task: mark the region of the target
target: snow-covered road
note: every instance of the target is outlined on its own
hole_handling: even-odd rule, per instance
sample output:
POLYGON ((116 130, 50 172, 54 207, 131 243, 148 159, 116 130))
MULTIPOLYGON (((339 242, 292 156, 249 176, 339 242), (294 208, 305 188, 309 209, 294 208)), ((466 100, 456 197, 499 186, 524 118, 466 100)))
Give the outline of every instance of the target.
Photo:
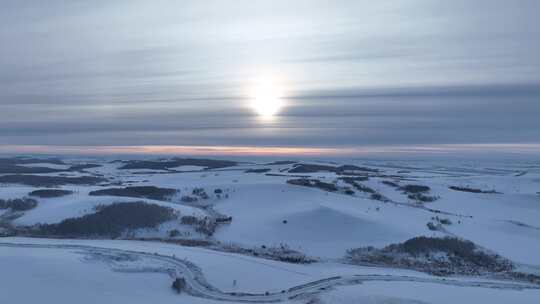
POLYGON ((518 290, 527 289, 540 289, 539 285, 505 281, 475 281, 463 279, 450 279, 431 277, 417 277, 409 275, 391 275, 371 274, 335 276, 292 287, 276 293, 260 293, 224 292, 213 286, 207 281, 199 267, 188 261, 169 256, 153 253, 84 245, 64 244, 47 244, 15 243, 1 242, 0 247, 54 249, 75 250, 79 252, 91 255, 99 254, 109 256, 141 258, 157 262, 155 264, 166 265, 167 269, 173 276, 185 278, 186 284, 186 292, 194 296, 202 297, 215 300, 258 303, 283 301, 312 293, 316 293, 340 285, 352 285, 370 281, 389 282, 411 282, 437 284, 441 284, 460 287, 470 287, 504 289, 518 290))

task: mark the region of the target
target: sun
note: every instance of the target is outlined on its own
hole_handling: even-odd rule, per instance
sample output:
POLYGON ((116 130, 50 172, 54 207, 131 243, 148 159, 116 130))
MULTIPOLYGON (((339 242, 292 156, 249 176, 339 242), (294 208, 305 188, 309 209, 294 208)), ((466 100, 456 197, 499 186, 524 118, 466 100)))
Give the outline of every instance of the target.
POLYGON ((260 81, 253 87, 250 98, 251 100, 251 108, 261 117, 266 119, 273 118, 281 109, 284 105, 283 97, 281 88, 273 81, 270 79, 264 79, 260 81))

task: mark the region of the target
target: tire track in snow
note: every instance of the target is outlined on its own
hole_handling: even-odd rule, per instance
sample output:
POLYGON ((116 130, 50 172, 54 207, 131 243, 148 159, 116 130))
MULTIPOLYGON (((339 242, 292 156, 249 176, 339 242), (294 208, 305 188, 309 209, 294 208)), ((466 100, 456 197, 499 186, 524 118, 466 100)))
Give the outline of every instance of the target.
POLYGON ((194 264, 188 261, 154 253, 84 245, 66 244, 43 244, 21 243, 0 243, 0 247, 54 249, 76 250, 88 253, 100 253, 110 255, 128 255, 166 263, 172 266, 173 276, 185 278, 186 284, 186 290, 190 295, 217 300, 256 303, 279 302, 310 294, 321 292, 335 286, 361 284, 365 282, 410 282, 447 285, 451 286, 518 290, 529 289, 540 289, 539 285, 506 281, 475 281, 427 277, 418 277, 406 275, 383 275, 373 274, 338 276, 323 279, 295 286, 277 293, 266 293, 262 294, 234 292, 224 292, 207 282, 201 270, 194 264))

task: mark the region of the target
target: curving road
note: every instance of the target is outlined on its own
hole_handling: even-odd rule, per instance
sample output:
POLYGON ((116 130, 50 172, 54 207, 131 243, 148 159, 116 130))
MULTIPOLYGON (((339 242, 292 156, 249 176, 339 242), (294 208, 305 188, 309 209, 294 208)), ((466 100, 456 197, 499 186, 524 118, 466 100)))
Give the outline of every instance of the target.
POLYGON ((507 281, 470 281, 440 278, 391 275, 358 275, 336 276, 292 287, 277 293, 256 294, 238 292, 234 293, 224 292, 214 287, 207 282, 199 268, 191 262, 168 256, 152 253, 82 245, 62 244, 0 243, 0 247, 55 249, 76 250, 89 254, 99 254, 138 257, 158 261, 167 265, 169 270, 174 277, 183 277, 186 282, 186 292, 192 295, 216 300, 242 302, 259 303, 280 302, 303 295, 320 292, 334 286, 341 285, 352 285, 370 281, 431 283, 463 287, 472 287, 519 290, 528 289, 540 289, 539 285, 507 281))

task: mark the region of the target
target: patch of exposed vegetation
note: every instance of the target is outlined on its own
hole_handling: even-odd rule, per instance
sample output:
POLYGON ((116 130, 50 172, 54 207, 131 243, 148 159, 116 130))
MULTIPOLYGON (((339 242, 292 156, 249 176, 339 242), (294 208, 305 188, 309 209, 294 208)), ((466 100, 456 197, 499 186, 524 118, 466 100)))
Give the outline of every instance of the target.
POLYGON ((373 193, 370 195, 370 199, 374 200, 383 201, 387 201, 387 197, 386 199, 382 194, 378 193, 373 193))
POLYGON ((294 175, 288 174, 270 173, 266 173, 265 176, 285 177, 289 177, 304 178, 310 178, 310 176, 308 175, 294 175))
POLYGON ((430 191, 431 189, 430 187, 422 185, 409 184, 401 187, 400 188, 403 192, 411 194, 422 193, 426 193, 430 191))
POLYGON ((205 169, 215 169, 229 167, 237 165, 237 162, 232 161, 208 159, 174 158, 175 159, 164 161, 144 161, 134 160, 128 161, 121 167, 118 169, 139 169, 162 170, 169 170, 172 168, 183 166, 198 166, 205 167, 205 169))
POLYGON ((69 168, 70 171, 83 171, 87 169, 89 169, 101 167, 101 165, 97 164, 77 164, 79 165, 74 165, 69 168))
POLYGON ((29 193, 29 196, 31 196, 43 198, 55 198, 65 196, 72 194, 73 194, 73 191, 68 190, 56 189, 39 189, 41 190, 36 190, 29 193))
POLYGON ((70 184, 73 185, 94 185, 103 182, 107 181, 107 179, 99 177, 89 176, 72 177, 60 176, 51 176, 29 175, 20 175, 8 175, 0 176, 0 183, 9 184, 20 184, 37 187, 52 187, 66 185, 70 184))
POLYGON ((204 188, 193 188, 192 191, 192 195, 193 195, 202 199, 205 199, 203 200, 209 199, 209 195, 206 192, 204 188))
POLYGON ((61 160, 52 158, 47 158, 43 159, 39 158, 31 158, 15 157, 13 158, 0 158, 0 173, 5 174, 33 174, 52 173, 66 171, 66 170, 57 169, 46 167, 27 167, 23 165, 42 163, 46 163, 58 165, 65 165, 61 160))
POLYGON ((434 219, 443 225, 452 225, 452 221, 450 219, 446 218, 439 218, 437 215, 434 219))
POLYGON ((59 223, 55 224, 45 224, 38 227, 39 233, 43 235, 77 237, 82 236, 86 237, 91 236, 105 236, 118 237, 123 232, 128 229, 149 228, 154 228, 166 221, 176 218, 174 210, 170 208, 142 202, 128 202, 126 203, 115 203, 110 205, 100 206, 96 208, 97 212, 80 217, 66 219, 59 223))
POLYGON ((437 196, 431 196, 427 194, 431 191, 431 188, 427 186, 421 185, 409 184, 398 188, 403 191, 404 195, 406 193, 408 198, 417 202, 421 203, 433 202, 440 198, 437 196))
POLYGON ((11 199, 6 200, 0 199, 0 209, 10 209, 14 211, 26 211, 34 208, 38 205, 37 201, 31 198, 25 198, 27 197, 23 198, 11 199))
POLYGON ((133 187, 117 188, 112 188, 92 191, 88 194, 91 196, 118 196, 127 197, 142 198, 165 201, 168 201, 178 193, 179 191, 175 189, 165 188, 161 188, 153 186, 131 186, 133 187))
POLYGON ((442 276, 451 275, 473 275, 490 274, 513 271, 514 266, 510 261, 496 254, 488 252, 478 247, 470 241, 457 238, 447 237, 443 238, 423 237, 413 238, 399 244, 392 244, 380 249, 372 247, 365 247, 348 250, 347 257, 352 263, 380 265, 407 268, 442 276))
POLYGON ((46 163, 58 165, 65 165, 65 164, 61 159, 57 158, 46 158, 26 157, 12 157, 8 158, 0 158, 0 163, 22 164, 46 163))
POLYGON ((369 198, 375 200, 386 202, 390 201, 390 200, 380 193, 373 189, 363 184, 356 182, 359 180, 364 180, 363 177, 343 177, 342 180, 348 184, 352 186, 357 190, 361 192, 369 194, 369 198))
POLYGON ((456 191, 466 192, 475 193, 494 194, 501 194, 501 193, 494 190, 483 190, 475 188, 468 187, 454 186, 450 186, 449 189, 456 191))
POLYGON ((450 219, 446 218, 440 218, 437 216, 430 218, 433 220, 426 224, 429 230, 436 231, 444 231, 446 230, 442 227, 445 225, 447 226, 452 225, 452 221, 450 219))
POLYGON ((362 192, 372 194, 376 193, 376 190, 373 189, 365 185, 358 183, 354 183, 353 181, 352 185, 353 187, 362 192))
POLYGON ((441 226, 440 225, 436 225, 436 224, 432 222, 428 222, 426 225, 429 230, 433 231, 437 231, 441 230, 441 226))
POLYGON ((208 217, 203 218, 199 218, 194 216, 182 216, 180 220, 181 224, 193 226, 197 232, 208 236, 212 236, 215 232, 219 223, 216 219, 208 217))
POLYGON ((410 194, 407 196, 408 198, 417 202, 424 203, 433 202, 439 199, 439 197, 437 196, 431 196, 420 193, 416 193, 414 194, 410 194))
POLYGON ((287 180, 287 183, 293 185, 309 187, 313 188, 317 188, 325 191, 334 192, 338 191, 338 189, 336 185, 332 183, 328 183, 320 181, 321 180, 313 179, 302 178, 300 179, 293 179, 287 180))
POLYGON ((368 181, 369 179, 369 177, 367 176, 349 176, 345 177, 340 177, 339 179, 343 180, 345 182, 349 183, 353 182, 357 182, 368 181))
POLYGON ((284 160, 286 161, 277 161, 266 164, 267 165, 290 165, 298 163, 295 161, 284 160))
POLYGON ((396 183, 392 181, 383 180, 385 181, 382 181, 382 183, 388 186, 395 188, 399 188, 399 184, 396 183))
POLYGON ((292 173, 310 173, 327 172, 331 172, 342 175, 351 175, 371 173, 376 173, 380 170, 366 167, 361 167, 353 165, 345 165, 337 167, 333 166, 326 165, 308 164, 298 164, 287 172, 292 173))
POLYGON ((227 252, 236 253, 258 257, 290 263, 301 264, 307 264, 311 263, 316 262, 316 259, 306 256, 305 254, 295 250, 290 249, 286 244, 281 244, 278 246, 264 246, 251 248, 247 248, 234 244, 225 244, 216 249, 227 252))
POLYGON ((259 169, 249 169, 244 172, 247 173, 266 173, 272 170, 269 168, 261 168, 259 169))
POLYGON ((45 167, 28 167, 15 165, 5 164, 0 164, 0 173, 9 174, 33 174, 52 173, 61 172, 66 170, 62 170, 45 167))

